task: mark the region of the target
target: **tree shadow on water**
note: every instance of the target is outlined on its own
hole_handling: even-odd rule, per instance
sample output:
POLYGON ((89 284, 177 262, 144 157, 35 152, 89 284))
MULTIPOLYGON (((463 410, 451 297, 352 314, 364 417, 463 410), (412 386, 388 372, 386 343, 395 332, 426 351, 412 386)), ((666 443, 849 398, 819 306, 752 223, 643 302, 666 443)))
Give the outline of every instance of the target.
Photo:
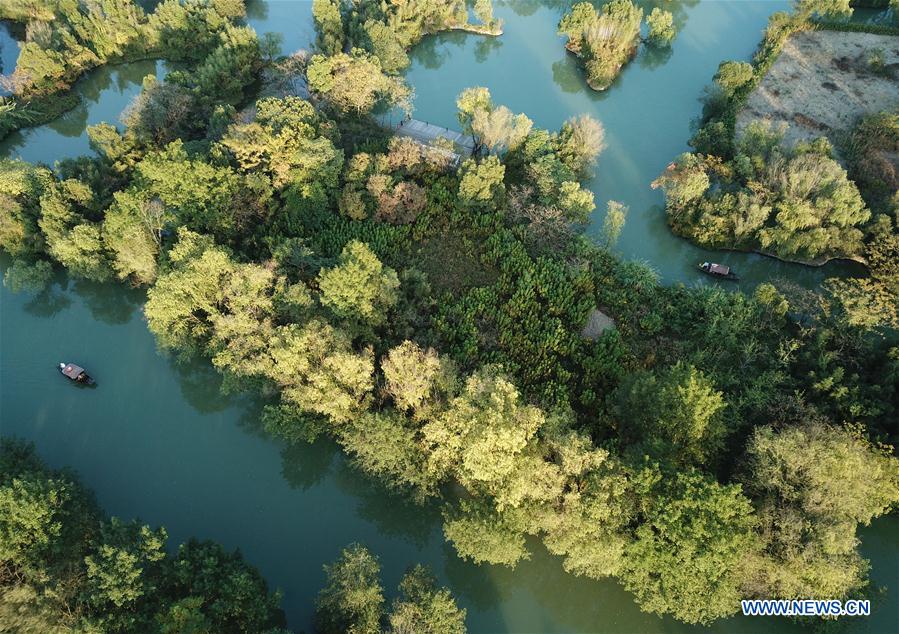
POLYGON ((637 61, 640 68, 651 69, 657 68, 665 64, 672 56, 673 50, 670 46, 664 47, 660 47, 645 45, 638 56, 637 61))
POLYGON ((474 53, 475 59, 477 63, 484 63, 490 55, 492 53, 502 47, 504 43, 499 37, 484 36, 479 40, 475 46, 474 53))
POLYGON ((318 484, 331 473, 331 468, 338 451, 336 445, 331 441, 324 439, 320 439, 313 443, 300 443, 285 445, 281 452, 282 466, 281 474, 293 489, 306 490, 318 484))
POLYGON ((169 365, 177 377, 181 394, 191 407, 200 413, 205 414, 221 412, 234 405, 235 401, 234 397, 222 391, 223 378, 207 359, 202 358, 184 359, 169 358, 169 365))
POLYGON ((502 597, 496 583, 492 579, 490 573, 495 566, 474 564, 459 557, 452 544, 445 542, 443 546, 444 564, 445 571, 455 594, 462 596, 480 610, 489 610, 495 608, 501 601, 502 597))
POLYGON ((72 304, 72 300, 65 291, 65 287, 60 287, 55 283, 36 295, 24 304, 23 308, 30 315, 37 317, 49 318, 68 308, 72 304))
POLYGON ((93 317, 101 322, 111 325, 119 325, 127 323, 132 319, 137 309, 142 305, 146 298, 144 291, 131 288, 118 284, 92 282, 83 280, 76 280, 73 287, 76 294, 81 298, 93 317))
POLYGON ((335 480, 340 490, 358 499, 357 516, 374 524, 382 534, 402 539, 420 548, 426 544, 441 521, 439 505, 436 501, 429 501, 420 505, 415 503, 409 495, 391 490, 370 476, 353 467, 347 460, 342 459, 338 467, 335 480))

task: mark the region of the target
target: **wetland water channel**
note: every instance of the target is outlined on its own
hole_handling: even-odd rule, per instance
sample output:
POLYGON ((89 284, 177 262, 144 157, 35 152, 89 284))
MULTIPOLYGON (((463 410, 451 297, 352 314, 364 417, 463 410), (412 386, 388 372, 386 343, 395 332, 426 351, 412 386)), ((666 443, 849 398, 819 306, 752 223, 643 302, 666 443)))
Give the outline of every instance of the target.
MULTIPOLYGON (((347 465, 334 446, 326 442, 287 449, 258 431, 258 404, 248 399, 221 396, 217 376, 206 363, 179 367, 160 355, 141 315, 144 293, 119 286, 74 282, 60 274, 49 292, 38 296, 14 295, 0 287, 0 434, 34 440, 41 455, 54 467, 74 467, 108 513, 168 527, 172 545, 192 535, 240 548, 273 587, 282 588, 289 626, 295 631, 311 630, 312 600, 325 579, 321 569, 350 541, 364 542, 383 562, 385 588, 392 592, 407 566, 427 562, 467 610, 471 632, 552 632, 679 633, 699 629, 643 613, 617 582, 580 580, 563 572, 559 561, 534 542, 534 557, 513 570, 462 563, 443 539, 436 507, 416 507, 380 489, 347 465), (87 366, 101 385, 97 390, 79 390, 58 377, 54 365, 63 359, 87 366)), ((666 283, 710 283, 693 268, 702 259, 725 260, 741 272, 746 289, 770 277, 787 277, 806 286, 849 270, 841 264, 814 270, 753 255, 706 252, 670 234, 665 224, 661 195, 648 184, 686 144, 702 90, 722 59, 748 59, 770 14, 787 7, 785 2, 665 2, 680 30, 670 55, 641 52, 608 91, 599 94, 587 88, 573 58, 565 53, 555 28, 565 2, 496 2, 496 15, 505 20, 505 34, 496 40, 458 33, 429 37, 412 51, 408 79, 416 91, 415 118, 455 128, 455 97, 465 86, 487 85, 496 101, 531 116, 537 126, 556 129, 570 116, 588 112, 604 123, 608 142, 591 183, 599 207, 589 232, 601 226, 606 200, 617 199, 631 208, 618 248, 624 257, 649 261, 666 283)), ((148 74, 164 75, 164 63, 141 62, 96 70, 77 84, 83 104, 50 124, 16 134, 0 143, 0 154, 49 163, 90 152, 84 127, 103 121, 115 123, 148 74)), ((899 518, 892 515, 861 530, 863 554, 871 559, 873 582, 889 589, 874 599, 875 615, 849 623, 848 632, 895 632, 899 623, 899 518)), ((282 32, 285 53, 307 46, 312 39, 311 2, 248 0, 250 24, 259 32, 282 32)), ((733 618, 709 628, 714 632, 797 632, 801 629, 784 619, 733 618)), ((5 73, 14 65, 16 43, 0 24, 0 53, 5 73)))

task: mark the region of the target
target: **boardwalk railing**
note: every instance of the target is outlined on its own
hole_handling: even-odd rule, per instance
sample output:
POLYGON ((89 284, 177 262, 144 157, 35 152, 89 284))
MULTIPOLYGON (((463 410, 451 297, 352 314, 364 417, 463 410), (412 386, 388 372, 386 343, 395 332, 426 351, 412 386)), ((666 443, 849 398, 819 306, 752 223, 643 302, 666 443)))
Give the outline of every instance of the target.
POLYGON ((437 139, 442 138, 449 140, 457 147, 460 155, 469 155, 475 150, 475 143, 472 137, 450 129, 416 119, 402 119, 397 122, 382 119, 382 124, 392 129, 398 135, 409 137, 425 145, 432 145, 437 139))

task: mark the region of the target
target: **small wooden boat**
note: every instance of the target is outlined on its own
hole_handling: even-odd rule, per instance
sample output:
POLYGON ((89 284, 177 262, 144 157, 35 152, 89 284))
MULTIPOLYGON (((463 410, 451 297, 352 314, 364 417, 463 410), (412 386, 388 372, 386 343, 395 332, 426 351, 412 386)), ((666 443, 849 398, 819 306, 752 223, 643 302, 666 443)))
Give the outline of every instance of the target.
POLYGON ((699 265, 699 269, 703 272, 714 277, 735 281, 739 279, 732 269, 728 266, 714 263, 705 262, 699 265))
POLYGON ((86 371, 81 367, 74 364, 61 362, 58 366, 60 373, 74 382, 91 386, 95 385, 94 379, 88 375, 86 371))

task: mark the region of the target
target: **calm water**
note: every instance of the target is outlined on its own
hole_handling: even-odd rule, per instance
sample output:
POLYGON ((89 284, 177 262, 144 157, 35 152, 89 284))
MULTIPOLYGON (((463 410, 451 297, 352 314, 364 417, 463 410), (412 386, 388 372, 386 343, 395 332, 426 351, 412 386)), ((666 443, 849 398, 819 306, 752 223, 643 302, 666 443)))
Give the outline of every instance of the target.
POLYGON ((86 131, 86 127, 104 122, 122 127, 119 117, 141 90, 142 82, 145 76, 152 75, 163 78, 167 69, 165 62, 147 60, 138 62, 102 67, 86 75, 76 83, 75 90, 81 97, 80 104, 49 124, 12 133, 0 142, 0 155, 18 158, 31 162, 41 162, 52 166, 56 161, 92 153, 86 131))
MULTIPOLYGON (((0 75, 10 75, 14 70, 19 53, 19 47, 10 30, 10 25, 6 22, 0 20, 0 75)), ((4 89, 0 87, 0 95, 4 89)))
MULTIPOLYGON (((241 549, 273 585, 283 589, 290 627, 309 630, 313 597, 323 582, 322 564, 332 560, 344 545, 355 540, 366 543, 383 561, 385 586, 392 591, 406 567, 418 561, 429 563, 469 611, 468 624, 472 632, 687 632, 696 629, 642 613, 617 583, 578 580, 563 572, 558 560, 536 545, 534 559, 514 570, 463 563, 442 540, 437 509, 412 507, 380 490, 348 466, 331 444, 289 449, 261 435, 257 429, 258 403, 220 396, 216 375, 204 364, 179 368, 158 353, 140 312, 143 294, 117 286, 68 282, 61 276, 50 291, 36 297, 0 291, 0 433, 31 438, 51 465, 76 467, 108 513, 168 526, 173 543, 195 534, 241 549), (76 361, 88 367, 101 384, 94 390, 77 389, 60 378, 53 367, 60 360, 76 361)), ((686 148, 690 120, 700 109, 696 98, 722 58, 744 59, 751 53, 768 14, 786 5, 778 2, 664 3, 675 11, 681 32, 668 59, 638 58, 606 94, 588 91, 554 33, 560 9, 540 2, 517 2, 498 7, 497 14, 506 20, 506 34, 498 40, 453 35, 427 39, 414 53, 408 77, 417 90, 417 118, 454 126, 454 96, 468 85, 488 85, 497 101, 527 113, 537 125, 555 128, 571 115, 587 111, 605 122, 609 147, 602 157, 592 186, 602 207, 609 198, 631 205, 631 214, 619 247, 624 256, 648 260, 667 280, 698 281, 689 266, 707 254, 668 234, 660 207, 661 197, 647 186, 672 156, 686 148)), ((7 139, 0 152, 46 163, 90 151, 82 127, 105 120, 112 124, 138 91, 143 75, 166 72, 164 66, 150 62, 97 70, 77 85, 84 98, 81 108, 53 124, 7 139)), ((894 515, 862 531, 863 553, 872 559, 874 582, 890 586, 873 618, 851 623, 850 632, 899 632, 899 565, 896 539, 899 521, 894 515)), ((312 36, 309 2, 250 2, 249 21, 259 32, 282 31, 285 52, 308 46, 312 36)), ((812 284, 821 273, 756 257, 720 254, 754 281, 778 274, 812 284)), ((793 632, 799 629, 784 621, 736 618, 716 625, 714 632, 793 632)))

